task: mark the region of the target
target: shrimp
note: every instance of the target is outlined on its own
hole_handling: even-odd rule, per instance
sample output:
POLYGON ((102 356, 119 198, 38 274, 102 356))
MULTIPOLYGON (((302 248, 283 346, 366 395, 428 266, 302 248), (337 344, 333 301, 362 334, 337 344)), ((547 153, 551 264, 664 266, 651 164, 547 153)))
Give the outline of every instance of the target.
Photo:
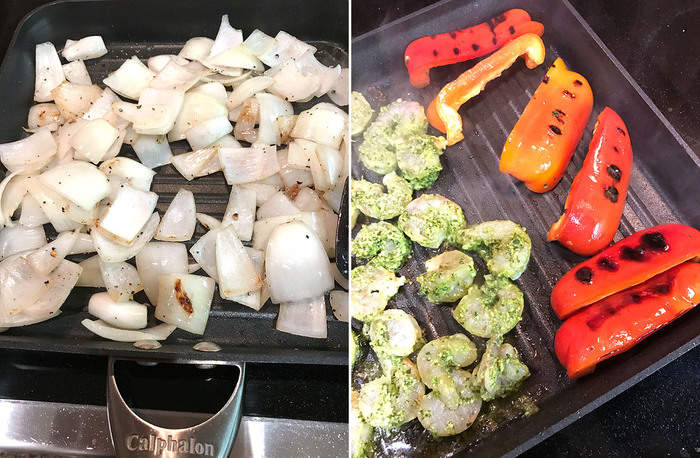
POLYGON ((369 328, 370 345, 378 355, 405 356, 409 355, 422 346, 425 342, 422 331, 415 318, 402 310, 396 309, 390 309, 384 311, 371 321, 369 328))
POLYGON ((429 388, 434 390, 447 407, 453 409, 460 405, 462 398, 455 376, 460 374, 459 368, 467 366, 475 361, 477 357, 477 351, 475 345, 466 335, 460 333, 452 335, 441 337, 431 341, 422 347, 416 359, 419 373, 422 381, 429 388))
POLYGON ((360 342, 358 337, 354 330, 351 330, 351 344, 349 349, 351 365, 355 365, 354 364, 361 353, 360 342))
POLYGON ((417 280, 420 284, 419 294, 425 295, 432 303, 451 302, 457 301, 467 293, 468 288, 473 282, 476 272, 472 258, 459 251, 448 251, 429 259, 425 263, 426 272, 418 276, 417 280))
POLYGON ((479 389, 482 400, 487 401, 504 396, 509 392, 515 389, 520 383, 530 375, 529 369, 519 359, 517 350, 509 344, 502 342, 502 337, 490 339, 487 343, 485 351, 478 366, 474 370, 475 385, 479 389))
POLYGON ((426 189, 432 186, 437 179, 440 172, 443 168, 440 161, 440 157, 447 145, 446 141, 444 137, 436 137, 428 135, 416 135, 396 145, 396 151, 397 165, 400 171, 402 177, 406 179, 412 186, 414 190, 426 189))
POLYGON ((397 167, 396 146, 408 137, 419 135, 424 135, 427 131, 428 123, 422 106, 417 102, 398 99, 387 106, 381 108, 377 117, 367 129, 364 134, 364 140, 359 149, 359 159, 369 169, 383 175, 395 171, 397 167))
POLYGON ((466 227, 466 221, 462 211, 458 204, 438 194, 424 194, 410 202, 405 208, 405 212, 401 214, 398 220, 398 225, 410 239, 424 247, 437 249, 445 241, 450 244, 455 244, 457 235, 460 230, 466 227))
POLYGON ((418 375, 415 365, 409 359, 403 359, 388 370, 384 369, 384 375, 365 384, 361 388, 358 403, 361 415, 370 426, 388 428, 397 427, 415 418, 418 414, 418 407, 425 393, 425 388, 418 375))
POLYGON ((407 257, 411 254, 412 246, 401 230, 391 223, 382 221, 362 227, 352 243, 351 248, 352 254, 359 259, 370 259, 368 264, 380 266, 392 271, 398 270, 403 264, 407 257))
POLYGON ((374 432, 374 428, 366 423, 359 412, 359 393, 355 391, 351 391, 351 406, 349 420, 350 444, 350 456, 353 458, 363 458, 368 456, 371 448, 371 444, 374 432))
POLYGON ((370 319, 385 309, 390 298, 394 296, 398 291, 399 287, 403 285, 406 281, 405 277, 398 277, 392 272, 382 267, 369 265, 364 265, 353 268, 351 272, 351 312, 353 317, 361 321, 365 321, 370 319))
POLYGON ((458 323, 473 335, 486 338, 498 337, 513 329, 520 320, 524 306, 524 298, 520 289, 507 278, 490 275, 484 276, 484 284, 480 286, 476 285, 470 286, 466 296, 462 298, 453 312, 453 316, 458 323))
POLYGON ((352 91, 351 98, 352 109, 350 118, 351 134, 353 137, 363 132, 365 128, 372 118, 374 111, 369 103, 364 96, 364 95, 356 91, 352 91))
POLYGON ((387 189, 387 193, 384 193, 384 189, 382 185, 364 180, 352 180, 351 191, 351 200, 354 206, 361 212, 369 217, 381 220, 385 220, 394 218, 400 215, 411 200, 413 191, 411 185, 404 179, 393 172, 386 175, 383 179, 383 183, 387 189))
POLYGON ((458 381, 461 388, 462 397, 459 404, 451 409, 442 399, 436 390, 424 395, 419 405, 418 418, 423 427, 436 436, 447 436, 459 434, 467 429, 475 420, 481 408, 482 400, 469 388, 472 384, 471 377, 468 371, 460 370, 455 370, 454 378, 458 381))
POLYGON ((511 221, 505 220, 495 220, 474 225, 460 231, 458 238, 463 250, 470 251, 476 251, 486 262, 490 273, 507 277, 513 280, 518 279, 527 266, 530 257, 531 247, 531 240, 523 227, 511 221))

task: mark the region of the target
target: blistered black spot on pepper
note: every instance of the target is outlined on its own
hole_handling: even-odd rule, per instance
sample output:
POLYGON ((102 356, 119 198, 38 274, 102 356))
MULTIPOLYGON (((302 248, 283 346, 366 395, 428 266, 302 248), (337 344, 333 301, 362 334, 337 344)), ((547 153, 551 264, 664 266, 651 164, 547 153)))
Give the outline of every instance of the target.
POLYGON ((513 26, 510 26, 508 30, 509 30, 509 32, 511 35, 515 33, 515 30, 513 26))
POLYGON ((621 251, 621 258, 634 261, 642 261, 644 258, 645 251, 643 247, 639 246, 634 248, 628 246, 624 246, 621 251))
POLYGON ((434 56, 438 56, 438 52, 437 50, 433 50, 433 54, 434 56))
POLYGON ((641 237, 642 243, 648 248, 657 251, 668 251, 669 247, 663 235, 659 232, 653 232, 645 234, 641 237))
POLYGON ((611 164, 606 169, 609 176, 611 176, 615 181, 619 181, 621 178, 621 170, 616 165, 612 164, 611 164))
POLYGON ((553 133, 557 135, 561 135, 562 133, 559 127, 558 127, 554 125, 550 125, 549 128, 553 133))
POLYGON ((563 117, 564 119, 565 114, 564 112, 558 109, 555 109, 552 113, 552 114, 557 121, 563 124, 564 122, 563 117))
POLYGON ((663 285, 657 285, 654 289, 655 292, 659 294, 668 294, 670 291, 670 285, 666 284, 661 284, 663 285))
POLYGON ((570 98, 575 99, 575 94, 574 94, 567 90, 564 90, 563 93, 565 96, 569 96, 570 98))
POLYGON ((497 45, 497 38, 494 36, 492 39, 492 43, 495 45, 497 45))
POLYGON ((575 80, 574 83, 574 85, 579 86, 581 86, 583 83, 579 80, 575 80))
POLYGON ((459 55, 460 53, 460 52, 459 48, 453 48, 453 51, 455 55, 459 55))
POLYGON ((614 186, 610 186, 605 189, 605 197, 610 201, 614 203, 618 202, 619 191, 614 186))
POLYGON ((618 266, 616 262, 611 259, 606 257, 602 257, 597 262, 598 266, 605 270, 613 272, 618 270, 618 266))
POLYGON ((547 75, 545 75, 542 81, 543 81, 544 84, 547 84, 549 81, 549 76, 547 75))
POLYGON ((449 32, 450 37, 454 39, 456 38, 456 32, 452 31, 453 32, 449 32))
POLYGON ((638 294, 633 294, 632 293, 631 298, 634 303, 640 303, 642 300, 641 296, 638 294))
POLYGON ((616 145, 615 147, 614 145, 613 150, 617 153, 619 153, 619 150, 616 145))
POLYGON ((587 267, 582 267, 576 271, 575 276, 577 280, 583 283, 590 284, 592 283, 593 275, 593 273, 591 269, 587 267))
POLYGON ((617 130, 618 132, 624 136, 626 136, 626 134, 624 130, 618 127, 617 130))
POLYGON ((475 52, 476 51, 480 48, 479 47, 478 45, 474 43, 473 45, 472 43, 472 48, 475 52))

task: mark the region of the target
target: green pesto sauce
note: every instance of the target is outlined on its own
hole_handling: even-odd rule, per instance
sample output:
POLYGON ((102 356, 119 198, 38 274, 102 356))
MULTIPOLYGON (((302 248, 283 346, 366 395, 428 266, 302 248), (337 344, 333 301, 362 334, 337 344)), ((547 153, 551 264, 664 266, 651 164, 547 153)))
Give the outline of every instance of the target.
POLYGON ((374 112, 366 98, 360 92, 352 91, 351 96, 350 115, 351 135, 355 136, 361 133, 365 128, 371 119, 374 112))
POLYGON ((437 194, 425 194, 412 201, 406 208, 406 211, 399 216, 398 225, 410 239, 424 247, 437 249, 444 241, 453 246, 456 242, 458 232, 466 226, 466 221, 460 207, 454 202, 437 194))
POLYGON ((496 220, 478 224, 460 231, 457 237, 463 249, 469 251, 475 251, 484 259, 491 274, 504 276, 515 280, 520 276, 527 266, 529 260, 531 248, 531 241, 524 228, 510 221, 500 221, 496 220))
POLYGON ((476 275, 476 272, 472 258, 465 254, 458 251, 449 251, 441 254, 426 262, 426 267, 433 261, 437 266, 418 276, 417 280, 420 284, 419 294, 424 295, 433 303, 453 302, 458 300, 466 294, 476 275))
POLYGON ((392 219, 401 214, 406 206, 411 200, 413 191, 409 183, 405 180, 394 173, 390 173, 384 177, 383 182, 387 189, 386 194, 382 185, 363 180, 352 180, 351 185, 351 200, 354 206, 361 212, 369 217, 381 220, 392 219))
POLYGON ((411 253, 412 246, 401 230, 399 230, 395 225, 382 221, 362 227, 353 241, 351 245, 351 251, 353 255, 359 259, 368 259, 370 264, 380 266, 392 271, 398 270, 404 263, 406 259, 411 253))
POLYGON ((502 337, 488 340, 485 351, 479 364, 474 371, 475 386, 484 401, 489 401, 499 397, 503 397, 518 387, 520 383, 530 375, 529 370, 519 359, 517 351, 511 345, 502 343, 502 337))

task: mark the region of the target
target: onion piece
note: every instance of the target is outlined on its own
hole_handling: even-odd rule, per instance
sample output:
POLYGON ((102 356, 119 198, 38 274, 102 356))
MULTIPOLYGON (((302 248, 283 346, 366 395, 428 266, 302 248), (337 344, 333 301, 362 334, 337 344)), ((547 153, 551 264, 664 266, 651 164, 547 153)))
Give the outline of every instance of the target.
POLYGON ((221 223, 225 226, 232 226, 240 241, 250 241, 252 237, 256 206, 256 198, 255 191, 244 188, 238 185, 233 185, 231 189, 227 206, 221 223))
POLYGON ((197 86, 193 88, 188 92, 191 94, 202 94, 207 95, 215 99, 220 103, 225 105, 227 102, 227 93, 224 85, 220 83, 216 82, 209 82, 197 86))
POLYGON ((158 89, 149 87, 142 90, 138 105, 120 101, 113 103, 113 110, 117 110, 118 116, 133 123, 134 130, 139 134, 156 135, 166 134, 172 129, 184 102, 184 92, 176 89, 158 89))
MULTIPOLYGON (((234 135, 236 139, 251 143, 255 143, 258 138, 258 133, 255 127, 258 123, 260 118, 260 105, 256 98, 250 98, 244 102, 235 118, 236 124, 234 130, 234 135)), ((232 110, 229 114, 229 118, 231 119, 232 110)))
POLYGON ((168 142, 165 135, 139 135, 132 146, 141 163, 147 167, 152 169, 169 163, 173 156, 168 142))
POLYGON ((69 82, 64 82, 52 91, 53 98, 63 117, 69 121, 73 119, 82 117, 102 94, 102 89, 96 85, 88 85, 76 84, 69 82))
POLYGON ((276 328, 279 331, 301 336, 315 338, 327 338, 327 328, 325 299, 323 295, 316 297, 293 302, 284 302, 280 304, 276 328))
POLYGON ((180 51, 178 55, 183 58, 196 61, 202 60, 208 56, 215 41, 207 37, 195 37, 188 40, 180 51))
POLYGON ((0 223, 3 222, 8 226, 12 226, 14 223, 11 218, 17 210, 28 191, 28 184, 30 177, 23 175, 17 175, 10 173, 8 175, 9 179, 4 182, 0 191, 0 223))
POLYGON ((270 236, 266 250, 266 279, 270 292, 272 303, 299 301, 319 296, 332 289, 334 284, 328 257, 321 241, 314 231, 304 223, 298 222, 292 222, 279 225, 275 228, 270 236))
POLYGON ((110 199, 114 200, 122 184, 126 184, 143 191, 149 191, 152 183, 153 178, 156 172, 138 162, 126 157, 118 157, 104 161, 98 168, 105 174, 110 184, 111 188, 110 199))
POLYGON ((180 66, 184 66, 189 64, 189 60, 177 55, 168 54, 164 55, 159 55, 151 57, 147 61, 147 65, 149 69, 156 73, 161 72, 171 61, 180 66))
POLYGON ((91 295, 89 300, 87 312, 109 325, 122 329, 136 330, 145 328, 147 324, 147 306, 131 301, 116 302, 110 297, 108 293, 102 292, 91 295))
POLYGON ((294 60, 289 60, 279 66, 266 71, 265 75, 273 78, 273 84, 268 88, 270 92, 292 102, 308 100, 318 91, 321 86, 321 80, 316 74, 310 73, 304 73, 297 65, 294 60))
POLYGON ((257 29, 256 29, 242 42, 242 47, 249 53, 257 57, 259 57, 273 50, 276 45, 276 40, 272 37, 257 29))
POLYGON ((243 189, 247 189, 252 191, 255 195, 256 201, 256 206, 261 206, 265 203, 274 195, 280 190, 280 187, 272 184, 254 182, 240 185, 243 189))
MULTIPOLYGON (((216 147, 216 146, 220 147, 241 148, 242 146, 231 134, 227 134, 217 140, 209 145, 207 147, 216 147)), ((218 157, 216 161, 218 163, 218 157)))
POLYGON ((249 148, 221 148, 219 151, 219 160, 228 185, 255 182, 276 174, 279 170, 279 165, 275 147, 271 145, 254 144, 249 148))
POLYGON ((329 91, 333 86, 341 73, 341 67, 338 65, 334 67, 327 67, 319 62, 315 57, 313 52, 307 52, 293 61, 304 74, 311 74, 317 76, 320 85, 314 94, 316 97, 320 97, 329 91))
POLYGON ((348 68, 343 68, 340 73, 340 74, 328 92, 328 95, 332 102, 339 106, 347 106, 349 98, 348 99, 350 77, 348 68))
POLYGON ((202 81, 207 82, 217 82, 222 84, 225 86, 230 86, 234 87, 239 84, 250 78, 252 71, 247 71, 238 76, 231 76, 215 73, 211 73, 202 77, 202 81))
POLYGON ((100 119, 112 111, 112 104, 119 100, 112 90, 108 88, 105 88, 97 99, 92 104, 87 112, 83 115, 83 119, 90 120, 100 119))
POLYGON ((138 100, 142 92, 151 82, 156 75, 135 56, 127 60, 115 71, 111 73, 103 81, 104 84, 110 87, 113 91, 122 96, 134 100, 138 100))
POLYGON ((301 138, 337 149, 339 148, 347 129, 347 113, 334 105, 328 103, 322 102, 307 110, 300 113, 291 135, 295 138, 301 138))
POLYGON ((150 84, 150 88, 175 90, 180 91, 187 91, 197 83, 203 75, 203 72, 193 72, 175 62, 174 60, 170 60, 157 74, 150 84))
POLYGON ((209 230, 217 228, 221 225, 221 221, 212 216, 202 213, 196 213, 196 218, 205 229, 209 230))
POLYGON ((323 198, 333 211, 340 213, 344 188, 344 183, 347 177, 342 177, 337 184, 333 189, 326 191, 322 193, 323 198))
POLYGON ((75 286, 82 287, 89 287, 104 288, 105 285, 100 267, 100 260, 99 256, 95 255, 79 263, 82 271, 78 280, 75 286))
POLYGON ((98 202, 109 195, 110 189, 106 176, 93 165, 82 161, 71 161, 53 167, 39 176, 39 180, 45 185, 58 193, 85 210, 92 210, 98 202))
POLYGON ((292 202, 300 211, 309 212, 317 211, 321 209, 330 210, 323 200, 319 197, 317 193, 309 188, 305 187, 300 187, 296 196, 292 202))
POLYGON ((95 252, 94 244, 90 234, 80 232, 76 234, 76 240, 68 255, 91 253, 95 252))
POLYGON ((85 319, 81 321, 82 325, 95 334, 106 339, 121 342, 135 342, 141 340, 165 340, 177 327, 166 323, 142 330, 124 330, 110 326, 101 320, 93 320, 85 319))
POLYGON ((226 106, 228 110, 232 110, 240 106, 244 101, 258 93, 263 91, 272 85, 273 79, 267 76, 257 76, 259 77, 254 77, 247 80, 242 83, 227 96, 226 106))
POLYGON ((258 101, 260 105, 259 125, 258 134, 258 141, 263 143, 282 145, 281 134, 275 122, 279 116, 288 115, 294 115, 294 111, 291 103, 271 94, 263 93, 259 93, 254 96, 258 101))
POLYGON ((276 227, 282 224, 299 221, 304 223, 313 230, 322 241, 327 238, 325 221, 318 212, 303 212, 292 215, 281 216, 262 219, 258 219, 254 224, 253 247, 261 250, 265 250, 270 236, 276 227))
POLYGON ((133 295, 137 292, 141 291, 143 287, 137 271, 135 267, 125 262, 105 262, 100 258, 99 265, 103 281, 106 286, 109 295, 115 302, 125 302, 133 299, 133 295))
POLYGON ((218 154, 219 148, 213 147, 215 148, 206 148, 174 156, 169 160, 172 164, 184 178, 190 181, 197 177, 205 175, 204 171, 208 164, 215 160, 218 162, 218 154))
POLYGON ((306 52, 316 53, 316 48, 283 31, 279 31, 275 38, 275 46, 259 57, 267 66, 274 67, 288 60, 300 57, 306 52))
POLYGON ((345 322, 349 322, 349 297, 348 292, 340 290, 334 290, 330 292, 330 304, 333 311, 334 316, 339 320, 345 322))
POLYGON ((57 146, 51 133, 48 128, 41 128, 35 133, 21 140, 8 143, 0 144, 0 160, 5 167, 11 172, 19 172, 30 173, 40 169, 50 162, 55 155, 57 150, 57 146))
MULTIPOLYGON (((0 184, 0 210, 2 206, 2 197, 7 187, 16 176, 18 176, 18 172, 13 172, 9 171, 5 177, 0 184)), ((5 225, 12 225, 13 223, 9 217, 3 216, 7 213, 8 214, 11 212, 0 211, 0 224, 0 228, 5 225)))
POLYGON ((318 231, 326 237, 319 235, 329 258, 335 258, 335 246, 338 223, 338 215, 330 211, 322 209, 320 211, 314 212, 325 227, 325 231, 318 231))
POLYGON ((0 260, 7 258, 15 254, 29 250, 33 250, 41 247, 46 244, 46 238, 43 226, 32 228, 28 228, 20 225, 16 225, 11 227, 7 227, 0 232, 0 260))
POLYGON ((44 214, 57 232, 61 232, 69 230, 73 230, 80 227, 80 223, 69 217, 74 211, 79 210, 85 213, 79 206, 70 204, 68 200, 46 186, 42 184, 38 177, 33 177, 29 180, 28 187, 29 194, 38 202, 44 214))
POLYGON ((235 29, 230 25, 228 15, 224 14, 221 19, 220 27, 217 33, 217 35, 210 49, 208 56, 214 56, 226 50, 240 45, 243 41, 243 36, 241 31, 235 29))
POLYGON ((125 184, 119 191, 113 202, 99 222, 97 227, 104 235, 125 246, 130 245, 150 218, 155 208, 159 196, 154 192, 140 190, 125 184))
MULTIPOLYGON (((262 286, 258 289, 251 291, 246 294, 238 296, 233 296, 227 299, 251 308, 255 310, 259 310, 264 305, 264 301, 261 301, 262 286)), ((254 249, 249 247, 244 247, 253 264, 260 278, 264 278, 264 251, 254 249)))
POLYGON ((24 196, 20 205, 21 209, 21 215, 19 221, 20 224, 27 227, 37 227, 50 222, 40 205, 30 193, 24 196))
POLYGON ((296 139, 290 143, 287 149, 286 161, 285 166, 288 168, 304 169, 310 173, 313 165, 319 161, 316 155, 316 143, 308 140, 300 139, 296 139))
POLYGON ((199 123, 185 131, 185 136, 190 145, 193 150, 199 149, 205 147, 225 135, 233 131, 233 127, 226 116, 219 116, 199 123))
POLYGON ((218 282, 218 275, 216 259, 216 243, 217 235, 222 228, 218 227, 210 230, 201 237, 199 239, 189 250, 194 259, 209 276, 218 282))
POLYGON ((241 45, 229 48, 217 54, 211 56, 201 61, 206 67, 210 68, 218 73, 223 73, 220 68, 243 69, 252 70, 259 73, 264 71, 264 65, 256 57, 246 51, 241 45))
POLYGON ((201 269, 201 266, 197 263, 192 263, 187 265, 187 273, 189 273, 191 274, 201 269))
MULTIPOLYGON (((169 141, 181 140, 186 138, 185 134, 187 130, 203 122, 214 118, 225 117, 228 113, 225 106, 217 99, 208 94, 191 91, 185 94, 183 104, 171 130, 168 134, 169 141)), ((221 83, 206 83, 219 85, 221 83)))
POLYGON ((35 50, 35 82, 34 101, 39 102, 48 102, 53 100, 52 90, 61 84, 65 79, 60 59, 53 44, 49 42, 36 45, 35 50))
POLYGON ((84 60, 98 58, 104 55, 108 52, 103 40, 101 36, 88 36, 76 41, 68 39, 61 53, 65 59, 69 61, 84 60))
POLYGON ((87 121, 71 138, 71 145, 74 149, 74 158, 84 160, 97 164, 102 161, 104 156, 119 136, 119 131, 113 127, 106 121, 102 119, 96 119, 91 121, 87 121))
POLYGON ((84 63, 82 60, 77 60, 63 65, 62 67, 66 80, 72 83, 82 85, 91 85, 92 83, 90 76, 84 63))
POLYGON ((186 241, 191 239, 195 229, 196 223, 196 208, 194 196, 191 191, 181 188, 174 197, 162 218, 154 237, 156 240, 169 241, 186 241))
POLYGON ((187 249, 185 245, 180 243, 162 242, 149 242, 136 256, 135 260, 138 272, 142 282, 146 294, 152 305, 158 303, 158 276, 173 273, 188 273, 188 260, 187 249))
POLYGON ((246 294, 261 287, 262 281, 253 263, 232 226, 226 226, 219 230, 216 237, 216 262, 220 296, 225 299, 246 294))
POLYGON ((0 262, 0 304, 0 322, 4 319, 12 318, 12 316, 20 312, 28 305, 32 304, 41 298, 50 287, 50 283, 46 283, 48 277, 37 272, 29 263, 26 258, 20 255, 15 255, 7 258, 0 262))
POLYGON ((56 158, 58 163, 64 162, 73 159, 73 149, 70 143, 72 137, 84 124, 87 120, 80 118, 78 118, 64 124, 59 127, 55 135, 55 139, 57 146, 56 158))
MULTIPOLYGON (((26 257, 29 262, 36 271, 46 275, 52 272, 63 260, 70 252, 77 238, 77 233, 73 231, 61 233, 52 241, 28 254, 26 257)), ((41 232, 43 233, 43 227, 41 232)))
POLYGON ((257 218, 262 219, 296 214, 300 213, 300 209, 296 207, 283 191, 279 191, 268 199, 257 211, 257 218))
POLYGON ((131 245, 127 246, 120 245, 109 238, 101 234, 100 231, 93 228, 90 233, 96 250, 101 259, 107 262, 119 262, 124 261, 133 257, 151 240, 160 221, 159 214, 155 212, 144 226, 141 231, 131 245))
POLYGON ((318 182, 320 186, 316 186, 317 190, 323 191, 335 188, 340 183, 344 168, 344 159, 338 150, 334 148, 325 145, 319 144, 316 149, 316 154, 320 168, 317 170, 312 169, 312 174, 314 177, 314 183, 318 182), (321 179, 321 173, 323 176, 321 179))
POLYGON ((155 318, 195 334, 203 334, 205 330, 216 283, 211 278, 189 274, 170 274, 159 276, 158 301, 155 312, 155 318))
POLYGON ((347 278, 342 274, 338 268, 336 263, 334 262, 335 263, 331 263, 332 272, 335 280, 338 284, 346 290, 350 289, 349 288, 349 283, 348 278, 347 278))
POLYGON ((59 125, 63 123, 64 120, 57 106, 53 103, 39 103, 31 107, 28 114, 28 128, 33 131, 35 131, 42 127, 46 127, 51 131, 56 131, 59 125))
POLYGON ((279 131, 280 139, 281 144, 289 144, 292 140, 291 133, 298 117, 297 115, 280 115, 274 121, 276 129, 279 131))

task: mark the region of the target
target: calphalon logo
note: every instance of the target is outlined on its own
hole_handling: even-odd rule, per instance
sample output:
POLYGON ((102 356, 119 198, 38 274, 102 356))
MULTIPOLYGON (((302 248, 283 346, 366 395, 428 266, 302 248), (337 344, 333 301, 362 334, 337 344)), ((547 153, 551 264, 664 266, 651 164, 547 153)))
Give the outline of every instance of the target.
POLYGON ((214 456, 214 444, 199 442, 193 437, 186 439, 178 439, 168 435, 166 439, 151 434, 147 436, 131 435, 126 438, 126 446, 129 451, 147 451, 151 452, 155 455, 161 455, 164 451, 173 452, 177 452, 201 456, 214 456))

